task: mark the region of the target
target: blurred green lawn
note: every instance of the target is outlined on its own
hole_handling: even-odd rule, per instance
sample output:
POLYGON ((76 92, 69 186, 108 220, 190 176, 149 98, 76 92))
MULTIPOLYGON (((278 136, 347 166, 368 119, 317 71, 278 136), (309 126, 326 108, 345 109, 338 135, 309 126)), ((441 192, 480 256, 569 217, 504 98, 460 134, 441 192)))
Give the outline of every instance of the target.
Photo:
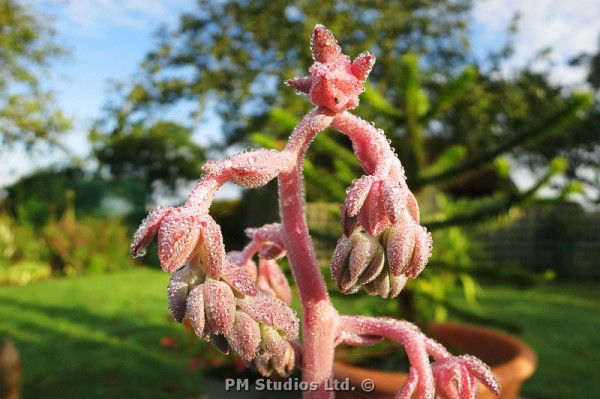
POLYGON ((21 352, 23 372, 22 398, 87 398, 183 398, 198 395, 202 385, 198 375, 190 375, 186 370, 188 358, 184 353, 160 346, 161 337, 177 334, 181 327, 167 321, 167 310, 166 288, 169 276, 158 270, 138 269, 128 272, 35 282, 23 287, 0 287, 0 335, 10 335, 21 352))
MULTIPOLYGON (((161 337, 181 335, 181 326, 167 322, 166 286, 169 276, 157 270, 139 269, 128 272, 36 282, 23 287, 0 287, 0 334, 12 336, 21 351, 23 364, 23 398, 140 398, 184 398, 198 395, 202 388, 199 375, 186 372, 188 357, 180 351, 160 346, 161 337)), ((600 398, 600 383, 596 369, 600 356, 600 304, 599 285, 590 283, 563 283, 545 285, 526 290, 506 287, 489 287, 483 291, 479 301, 489 315, 520 324, 523 329, 522 338, 536 350, 539 358, 538 370, 532 379, 526 382, 523 389, 523 396, 539 399, 600 398)))

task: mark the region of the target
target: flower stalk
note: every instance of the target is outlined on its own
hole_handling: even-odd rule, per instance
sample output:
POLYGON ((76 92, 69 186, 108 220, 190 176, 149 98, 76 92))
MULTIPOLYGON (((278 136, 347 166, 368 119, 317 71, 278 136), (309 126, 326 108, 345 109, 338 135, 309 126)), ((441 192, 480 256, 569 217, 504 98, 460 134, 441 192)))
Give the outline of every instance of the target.
POLYGON ((475 398, 478 379, 498 396, 500 390, 489 368, 472 356, 454 357, 438 343, 427 337, 412 323, 386 318, 340 315, 331 303, 306 221, 302 166, 313 137, 331 126, 350 138, 355 154, 366 174, 353 182, 341 207, 342 235, 332 256, 330 272, 342 294, 352 294, 364 289, 369 295, 398 296, 409 278, 416 278, 426 265, 431 252, 431 236, 420 224, 418 203, 407 186, 404 170, 383 132, 347 111, 358 106, 364 83, 375 62, 375 57, 365 51, 353 61, 344 54, 331 32, 319 24, 312 32, 311 47, 314 63, 309 70, 310 76, 293 78, 285 83, 306 96, 315 107, 299 122, 283 151, 261 149, 238 154, 224 160, 207 162, 203 168, 205 173, 181 208, 161 207, 150 213, 135 233, 131 248, 132 256, 142 256, 154 236, 158 236, 159 256, 162 268, 172 275, 168 290, 169 309, 178 323, 187 317, 196 335, 211 342, 223 353, 234 352, 248 365, 266 376, 274 374, 286 376, 296 367, 301 367, 303 380, 310 389, 303 393, 307 399, 333 398, 332 370, 335 348, 339 345, 369 345, 386 338, 405 345, 411 365, 408 379, 397 398, 433 398, 436 394, 444 399, 475 398), (280 223, 245 230, 251 241, 242 250, 226 253, 220 227, 207 212, 217 190, 228 181, 247 189, 260 187, 276 178, 278 183, 280 223), (287 255, 301 304, 301 321, 290 306, 292 289, 276 261, 287 255), (303 339, 298 340, 300 325, 303 339))

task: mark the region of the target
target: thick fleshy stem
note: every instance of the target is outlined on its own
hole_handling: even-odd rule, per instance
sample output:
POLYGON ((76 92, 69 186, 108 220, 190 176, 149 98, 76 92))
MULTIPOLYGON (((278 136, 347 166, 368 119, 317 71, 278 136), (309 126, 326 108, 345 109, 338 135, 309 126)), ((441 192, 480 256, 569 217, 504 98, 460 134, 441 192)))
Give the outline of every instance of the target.
POLYGON ((303 380, 310 384, 316 384, 320 389, 305 392, 304 396, 311 399, 331 397, 332 392, 326 390, 326 382, 332 378, 331 374, 334 352, 334 342, 339 316, 331 304, 323 277, 319 267, 306 222, 302 178, 302 167, 306 150, 316 134, 329 126, 333 118, 329 112, 322 107, 318 107, 305 116, 292 135, 285 150, 295 155, 295 168, 279 175, 279 202, 282 224, 283 237, 292 271, 301 299, 303 314, 302 328, 303 344, 303 380))
MULTIPOLYGON (((415 387, 406 386, 399 394, 399 396, 406 395, 407 390, 415 389, 417 393, 417 397, 424 399, 432 399, 435 394, 435 388, 432 370, 428 359, 427 342, 428 338, 413 324, 408 322, 389 318, 383 318, 363 316, 340 316, 339 336, 376 336, 390 339, 400 343, 404 346, 410 361, 411 367, 411 374, 415 374, 418 378, 415 384, 414 377, 406 383, 415 387)), ((434 343, 429 342, 430 346, 434 343)))

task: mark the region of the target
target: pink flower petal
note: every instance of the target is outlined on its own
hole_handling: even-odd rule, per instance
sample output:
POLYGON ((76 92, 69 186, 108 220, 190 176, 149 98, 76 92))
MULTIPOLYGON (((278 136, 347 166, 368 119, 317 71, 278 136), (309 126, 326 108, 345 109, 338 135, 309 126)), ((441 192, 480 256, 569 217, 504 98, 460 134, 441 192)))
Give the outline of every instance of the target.
POLYGON ((375 63, 375 57, 368 52, 363 52, 352 62, 351 67, 352 74, 359 80, 364 82, 370 73, 375 63))
POLYGON ((230 347, 244 360, 249 361, 253 359, 256 355, 261 339, 260 329, 258 323, 247 314, 241 311, 237 311, 235 315, 235 319, 232 327, 226 337, 230 347))
POLYGON ((312 32, 310 45, 312 54, 315 61, 323 63, 329 62, 341 56, 341 49, 333 35, 333 34, 322 25, 318 23, 315 27, 312 32))
POLYGON ((237 300, 238 306, 256 320, 260 322, 273 327, 285 333, 288 339, 296 339, 298 334, 299 322, 295 311, 280 300, 273 298, 257 290, 257 296, 248 296, 237 300))
POLYGON ((274 292, 277 298, 289 305, 292 300, 292 292, 287 278, 277 263, 273 260, 260 259, 260 269, 259 274, 263 274, 267 281, 269 286, 274 292))
POLYGON ((204 337, 205 321, 204 292, 204 285, 199 285, 192 289, 189 293, 187 300, 187 313, 189 317, 189 320, 195 334, 199 337, 204 337))
POLYGON ((415 245, 415 227, 414 223, 406 216, 395 225, 390 228, 387 240, 387 256, 390 267, 391 274, 398 276, 406 272, 406 270, 413 257, 415 245))
POLYGON ((222 265, 225 260, 225 248, 223 243, 223 239, 220 227, 210 215, 203 215, 197 219, 201 229, 201 245, 199 248, 200 256, 207 270, 208 275, 217 281, 220 277, 222 265))
POLYGON ((236 291, 244 295, 248 295, 252 296, 256 295, 256 288, 252 278, 250 276, 245 268, 234 263, 232 261, 226 260, 223 264, 221 278, 236 291))
POLYGON ((134 235, 131 246, 130 252, 133 257, 137 257, 145 255, 145 250, 159 230, 162 220, 174 209, 170 207, 158 207, 149 214, 142 222, 134 235))
POLYGON ((158 247, 159 257, 163 270, 170 273, 174 271, 187 262, 196 247, 200 233, 201 228, 193 209, 184 207, 172 209, 163 219, 158 232, 158 247))
POLYGON ((206 319, 209 329, 214 334, 225 334, 229 332, 234 322, 236 307, 235 297, 231 288, 224 282, 212 280, 207 280, 204 284, 204 303, 206 319))

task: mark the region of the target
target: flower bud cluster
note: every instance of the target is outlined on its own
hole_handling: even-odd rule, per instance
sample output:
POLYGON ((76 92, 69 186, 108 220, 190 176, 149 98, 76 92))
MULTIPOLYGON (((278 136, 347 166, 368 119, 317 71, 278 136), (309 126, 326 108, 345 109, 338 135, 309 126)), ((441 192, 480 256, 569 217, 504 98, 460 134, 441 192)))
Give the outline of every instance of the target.
POLYGON ((500 395, 501 389, 490 368, 476 357, 469 355, 464 355, 455 357, 453 356, 446 359, 437 361, 432 364, 432 368, 435 381, 437 395, 442 399, 474 399, 478 397, 479 389, 478 380, 496 396, 500 395))
MULTIPOLYGON (((430 256, 432 243, 431 236, 424 227, 420 226, 409 206, 399 210, 395 205, 384 205, 387 201, 379 188, 375 189, 380 193, 370 198, 373 184, 365 199, 356 200, 362 204, 362 208, 348 205, 342 207, 342 223, 349 234, 339 239, 331 259, 331 275, 341 292, 347 294, 356 293, 362 286, 371 295, 379 295, 384 298, 397 296, 404 287, 408 279, 417 277, 425 266, 430 256)), ((351 191, 348 196, 356 199, 355 192, 351 191)), ((348 200, 345 204, 354 203, 348 200)), ((397 194, 391 194, 394 199, 397 194)), ((387 193, 394 193, 392 189, 387 193)), ((414 198, 411 193, 410 198, 414 198)))
MULTIPOLYGON (((228 258, 225 253, 220 227, 208 214, 195 214, 196 208, 183 206, 178 208, 159 208, 151 213, 142 223, 135 235, 131 248, 132 255, 141 256, 154 236, 158 235, 159 256, 163 270, 173 273, 168 288, 169 309, 176 321, 182 322, 187 315, 190 325, 196 335, 212 343, 220 351, 226 353, 231 349, 245 361, 256 365, 261 372, 287 374, 293 369, 295 362, 295 353, 289 341, 298 338, 298 319, 296 313, 287 305, 291 300, 291 291, 283 274, 273 259, 262 259, 258 274, 250 275, 245 267, 228 258), (255 275, 258 279, 259 290, 255 279, 255 275)), ((280 256, 285 253, 277 233, 279 227, 275 225, 249 232, 265 240, 262 248, 267 255, 280 256)))

